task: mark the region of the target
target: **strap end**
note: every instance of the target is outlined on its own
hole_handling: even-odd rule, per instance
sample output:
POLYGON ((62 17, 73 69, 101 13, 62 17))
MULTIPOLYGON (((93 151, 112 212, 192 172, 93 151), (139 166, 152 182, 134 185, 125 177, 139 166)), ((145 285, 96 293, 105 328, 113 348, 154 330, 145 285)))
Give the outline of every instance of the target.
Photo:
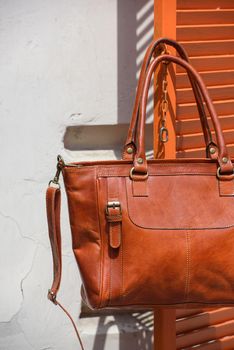
POLYGON ((53 304, 57 305, 56 295, 50 288, 48 291, 47 297, 53 304))

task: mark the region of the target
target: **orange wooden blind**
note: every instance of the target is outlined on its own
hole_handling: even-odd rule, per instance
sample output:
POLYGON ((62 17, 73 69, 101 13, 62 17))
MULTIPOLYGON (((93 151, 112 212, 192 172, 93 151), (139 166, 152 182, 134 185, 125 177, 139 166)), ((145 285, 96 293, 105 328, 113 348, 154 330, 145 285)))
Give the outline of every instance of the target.
POLYGON ((177 310, 176 333, 177 333, 176 344, 176 349, 180 350, 184 349, 189 350, 195 349, 200 350, 234 350, 234 308, 218 308, 220 309, 206 310, 177 310))
MULTIPOLYGON (((188 53, 192 63, 202 76, 207 86, 214 103, 220 119, 226 142, 231 153, 234 157, 234 0, 177 0, 176 21, 176 39, 184 46, 188 53)), ((176 349, 186 349, 219 350, 234 350, 234 308, 221 308, 210 310, 177 310, 176 330, 177 334, 176 349)), ((176 157, 205 157, 204 143, 198 114, 189 82, 183 70, 177 68, 176 81, 176 157)))
MULTIPOLYGON (((185 48, 190 56, 191 62, 201 74, 208 88, 219 116, 227 144, 231 154, 234 158, 234 0, 155 0, 155 38, 166 36, 178 40, 185 48)), ((155 349, 166 350, 190 350, 194 349, 203 350, 234 350, 234 308, 227 307, 211 309, 176 310, 176 317, 174 310, 155 310, 155 349)), ((164 158, 172 158, 176 152, 176 157, 205 157, 205 148, 198 114, 189 82, 183 70, 177 68, 175 82, 176 94, 170 92, 170 98, 172 105, 171 121, 167 124, 170 136, 169 141, 165 146, 164 158), (176 144, 174 148, 174 134, 176 138, 176 144)), ((158 101, 156 101, 155 116, 155 147, 158 143, 157 139, 158 129, 157 121, 161 118, 158 112, 158 101)))
MULTIPOLYGON (((213 100, 221 122, 225 137, 226 142, 231 153, 234 157, 234 0, 177 0, 176 35, 177 39, 186 49, 191 59, 191 62, 201 74, 204 79, 213 100)), ((182 69, 177 68, 176 83, 176 132, 177 138, 176 147, 177 157, 200 157, 205 155, 204 150, 204 143, 197 111, 192 92, 188 79, 182 69)))

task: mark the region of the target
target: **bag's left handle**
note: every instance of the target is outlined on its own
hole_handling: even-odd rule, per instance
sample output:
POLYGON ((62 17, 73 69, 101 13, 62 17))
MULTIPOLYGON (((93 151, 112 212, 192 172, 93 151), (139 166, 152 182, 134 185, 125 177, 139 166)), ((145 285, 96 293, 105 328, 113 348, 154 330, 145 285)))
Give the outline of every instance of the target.
POLYGON ((57 170, 56 174, 53 180, 50 181, 46 193, 46 205, 47 215, 48 229, 51 247, 53 260, 53 280, 51 288, 48 291, 48 299, 56 305, 58 305, 65 313, 69 318, 73 326, 82 350, 85 350, 82 342, 76 325, 72 317, 69 313, 64 307, 57 299, 57 294, 60 286, 62 270, 62 261, 61 238, 60 218, 61 204, 61 194, 59 182, 59 175, 61 171, 64 164, 61 157, 58 157, 57 170))

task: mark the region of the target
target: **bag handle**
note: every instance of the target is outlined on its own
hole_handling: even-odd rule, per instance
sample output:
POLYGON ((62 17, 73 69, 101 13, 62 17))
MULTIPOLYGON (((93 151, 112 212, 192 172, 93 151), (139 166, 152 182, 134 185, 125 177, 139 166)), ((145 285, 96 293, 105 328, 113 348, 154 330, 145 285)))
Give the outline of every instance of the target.
POLYGON ((218 117, 210 98, 208 91, 201 77, 189 63, 178 57, 167 55, 161 55, 155 59, 150 65, 147 71, 145 80, 144 82, 142 96, 140 106, 139 119, 137 129, 137 139, 138 137, 137 147, 133 162, 134 166, 130 175, 133 180, 145 180, 148 174, 146 157, 145 152, 145 130, 146 110, 149 88, 152 75, 159 63, 163 61, 175 63, 186 69, 187 72, 196 83, 207 106, 214 128, 218 146, 218 155, 217 159, 220 168, 218 170, 219 175, 226 177, 230 179, 234 177, 233 172, 233 166, 227 151, 222 131, 218 117))
MULTIPOLYGON (((176 41, 171 39, 165 38, 161 38, 157 40, 152 42, 148 48, 144 57, 143 61, 136 93, 135 101, 131 120, 128 131, 128 133, 125 144, 123 150, 122 159, 133 159, 133 153, 135 152, 136 148, 135 142, 136 138, 136 128, 138 120, 139 112, 139 107, 143 84, 147 69, 153 56, 156 54, 157 49, 161 51, 165 50, 165 44, 172 47, 176 50, 180 57, 189 62, 189 59, 187 54, 183 47, 176 41)), ((201 95, 196 83, 188 73, 189 78, 194 94, 197 105, 206 145, 206 149, 207 157, 211 157, 214 158, 214 155, 210 153, 210 147, 217 147, 213 141, 212 136, 207 119, 201 95)))

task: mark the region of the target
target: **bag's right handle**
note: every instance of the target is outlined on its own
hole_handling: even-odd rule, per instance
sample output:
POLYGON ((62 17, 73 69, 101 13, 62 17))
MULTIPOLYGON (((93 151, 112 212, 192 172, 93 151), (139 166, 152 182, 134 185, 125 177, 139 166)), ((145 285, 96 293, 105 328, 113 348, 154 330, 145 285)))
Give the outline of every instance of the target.
POLYGON ((183 67, 189 73, 201 92, 202 98, 206 104, 208 110, 214 127, 218 146, 218 155, 217 160, 219 164, 219 176, 225 179, 231 179, 234 177, 233 172, 233 165, 228 154, 219 120, 207 89, 201 77, 189 63, 178 57, 167 55, 161 55, 154 60, 150 65, 147 71, 146 78, 143 87, 142 97, 140 107, 137 135, 137 149, 134 158, 134 167, 131 173, 132 180, 145 180, 147 177, 147 162, 145 152, 145 132, 146 110, 149 88, 152 75, 159 64, 162 61, 175 63, 183 67))
MULTIPOLYGON (((177 52, 180 57, 189 62, 189 59, 187 54, 183 47, 176 41, 171 39, 165 38, 161 38, 152 42, 148 48, 145 55, 142 65, 138 84, 136 94, 134 106, 131 120, 126 141, 124 146, 122 158, 125 159, 132 159, 135 152, 136 145, 135 144, 137 123, 138 119, 139 111, 139 105, 141 97, 142 89, 145 77, 146 72, 152 58, 157 52, 157 50, 162 52, 165 48, 165 44, 174 48, 177 52)), ((203 105, 201 95, 196 83, 191 78, 188 74, 194 94, 197 105, 202 127, 205 141, 206 145, 206 149, 207 157, 216 157, 210 153, 210 148, 217 148, 216 144, 212 141, 212 136, 206 116, 205 109, 203 105)))

